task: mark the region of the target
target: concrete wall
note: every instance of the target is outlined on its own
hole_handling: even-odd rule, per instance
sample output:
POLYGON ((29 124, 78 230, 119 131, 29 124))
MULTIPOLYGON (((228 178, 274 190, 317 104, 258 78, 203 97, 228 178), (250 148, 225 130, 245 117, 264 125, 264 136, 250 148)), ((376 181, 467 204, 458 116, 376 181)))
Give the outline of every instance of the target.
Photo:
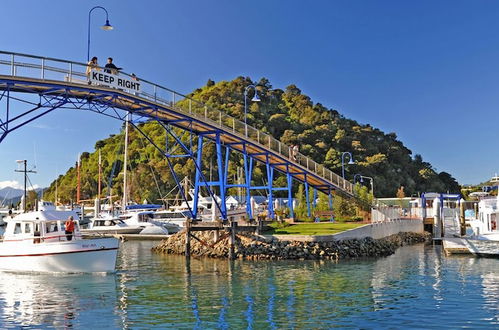
POLYGON ((318 235, 314 236, 304 235, 273 235, 273 237, 283 241, 327 241, 359 238, 371 237, 374 239, 378 239, 402 232, 410 232, 423 233, 423 220, 405 220, 395 220, 370 224, 333 235, 318 235))

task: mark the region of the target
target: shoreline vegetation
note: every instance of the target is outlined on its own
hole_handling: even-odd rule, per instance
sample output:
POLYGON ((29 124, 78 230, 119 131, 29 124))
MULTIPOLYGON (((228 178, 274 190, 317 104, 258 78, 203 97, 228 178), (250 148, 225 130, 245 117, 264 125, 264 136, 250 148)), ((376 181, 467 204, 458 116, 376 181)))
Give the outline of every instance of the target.
MULTIPOLYGON (((272 236, 264 236, 245 233, 237 233, 235 243, 235 258, 245 260, 336 260, 367 257, 379 257, 392 255, 399 246, 428 242, 432 236, 428 233, 414 233, 404 232, 379 239, 374 239, 370 237, 359 239, 334 240, 323 242, 309 242, 281 240, 272 236)), ((213 239, 214 231, 205 232, 195 232, 196 239, 191 240, 191 256, 196 257, 228 258, 230 244, 228 235, 221 233, 220 238, 216 243, 213 239)), ((171 236, 152 249, 155 253, 185 255, 185 232, 183 231, 171 236)))
MULTIPOLYGON (((239 120, 247 119, 248 124, 270 135, 287 146, 299 145, 299 153, 312 159, 335 173, 342 173, 342 151, 351 150, 355 163, 345 168, 347 178, 351 180, 356 172, 372 178, 376 184, 376 198, 395 196, 402 186, 406 197, 422 191, 448 191, 454 193, 460 193, 460 185, 449 173, 439 172, 419 155, 411 151, 400 141, 395 133, 386 133, 368 124, 362 124, 341 114, 336 110, 315 102, 295 85, 290 85, 283 89, 275 88, 266 77, 254 82, 248 77, 237 77, 230 81, 208 81, 206 85, 195 90, 188 96, 239 120), (250 84, 257 86, 261 102, 252 102, 246 109, 244 105, 244 90, 250 84)), ((156 202, 164 198, 177 184, 163 155, 152 146, 151 142, 159 146, 176 142, 172 137, 166 139, 165 130, 158 122, 138 123, 142 133, 130 129, 127 164, 130 175, 128 191, 130 200, 156 202), (150 140, 146 139, 142 134, 147 135, 150 140)), ((108 189, 117 195, 123 195, 123 186, 120 177, 124 167, 123 156, 125 132, 123 127, 119 132, 95 143, 95 149, 82 153, 80 165, 81 199, 94 199, 98 192, 99 172, 108 179, 108 189)), ((55 200, 57 191, 57 202, 70 204, 74 199, 78 177, 76 167, 71 167, 50 184, 43 194, 45 200, 55 200)), ((196 171, 195 160, 189 157, 177 157, 170 160, 177 176, 193 178, 196 171)), ((333 208, 337 217, 343 216, 350 217, 356 215, 353 207, 338 195, 334 195, 333 208)), ((203 149, 202 170, 212 169, 212 162, 216 157, 215 144, 209 143, 203 149)), ((227 177, 243 179, 238 171, 242 163, 242 155, 237 153, 231 156, 227 177)), ((264 163, 256 162, 251 178, 257 185, 268 180, 264 163)), ((372 191, 366 186, 359 184, 359 199, 371 202, 372 191)), ((293 193, 297 195, 301 191, 302 197, 294 197, 305 202, 306 193, 297 180, 293 180, 293 193)), ((324 200, 325 208, 316 210, 329 210, 328 196, 318 193, 319 205, 324 200)), ((299 218, 306 216, 306 207, 304 203, 295 212, 299 218)), ((237 195, 239 187, 228 188, 226 195, 237 195)), ((177 102, 179 107, 188 108, 187 100, 177 102)), ((275 197, 287 197, 285 192, 276 191, 275 197)), ((175 128, 175 134, 181 136, 184 132, 175 128)), ((277 182, 284 182, 284 177, 276 177, 277 182)))

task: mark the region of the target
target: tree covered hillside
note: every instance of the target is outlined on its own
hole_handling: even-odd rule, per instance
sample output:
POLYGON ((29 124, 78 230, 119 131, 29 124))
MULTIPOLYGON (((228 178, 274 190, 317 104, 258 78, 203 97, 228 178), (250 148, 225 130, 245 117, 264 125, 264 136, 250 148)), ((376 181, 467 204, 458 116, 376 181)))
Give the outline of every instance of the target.
MULTIPOLYGON (((346 118, 336 111, 314 102, 293 84, 284 90, 274 89, 265 77, 256 83, 247 78, 239 77, 231 81, 223 81, 216 83, 210 80, 205 86, 194 91, 189 96, 241 120, 244 120, 244 89, 251 84, 256 84, 262 102, 250 102, 254 90, 248 94, 248 124, 271 134, 277 139, 289 145, 298 143, 301 153, 325 165, 336 173, 341 174, 341 153, 348 150, 352 153, 356 164, 346 166, 346 178, 352 180, 354 174, 358 173, 374 178, 375 192, 376 197, 391 197, 396 195, 398 189, 403 185, 406 196, 427 191, 448 192, 459 192, 459 185, 451 175, 445 172, 438 172, 419 155, 415 155, 398 140, 395 133, 385 133, 369 124, 363 125, 354 120, 346 118)), ((131 178, 130 189, 132 199, 138 202, 146 199, 153 203, 176 185, 165 160, 139 133, 132 131, 130 135, 129 156, 131 178)), ((122 191, 122 167, 124 136, 123 129, 121 133, 97 142, 95 152, 82 154, 82 170, 81 175, 82 199, 92 199, 97 195, 98 161, 97 149, 102 150, 104 187, 110 180, 111 194, 121 195, 122 191)), ((58 177, 58 199, 62 202, 68 202, 75 199, 76 189, 76 168, 70 168, 65 175, 58 177)), ((164 130, 157 124, 152 122, 140 125, 159 145, 164 145, 165 137, 164 130)), ((184 158, 176 158, 171 160, 179 174, 193 177, 194 165, 192 161, 184 158)), ((207 145, 203 160, 205 168, 209 168, 214 155, 213 145, 207 145)), ((228 173, 232 177, 237 177, 237 161, 232 163, 228 173)), ((46 192, 45 198, 54 199, 55 181, 46 192)), ((256 181, 263 179, 263 169, 256 168, 254 177, 256 181)))

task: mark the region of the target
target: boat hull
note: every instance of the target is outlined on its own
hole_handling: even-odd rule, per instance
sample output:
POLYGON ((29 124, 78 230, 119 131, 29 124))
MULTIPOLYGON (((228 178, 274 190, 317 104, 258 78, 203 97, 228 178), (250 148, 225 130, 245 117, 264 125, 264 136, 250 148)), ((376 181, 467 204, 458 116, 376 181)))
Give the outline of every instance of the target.
POLYGON ((492 240, 476 238, 463 238, 464 243, 471 253, 477 256, 499 258, 499 240, 492 240))
POLYGON ((124 227, 122 228, 117 228, 113 229, 109 228, 110 229, 104 228, 83 229, 79 231, 85 236, 88 235, 104 234, 108 235, 129 234, 136 234, 140 233, 143 229, 142 227, 124 227))
POLYGON ((0 270, 7 271, 36 272, 66 272, 70 273, 89 272, 114 272, 115 270, 119 241, 113 238, 106 238, 104 239, 80 240, 59 243, 44 243, 21 246, 3 243, 0 249, 0 270))

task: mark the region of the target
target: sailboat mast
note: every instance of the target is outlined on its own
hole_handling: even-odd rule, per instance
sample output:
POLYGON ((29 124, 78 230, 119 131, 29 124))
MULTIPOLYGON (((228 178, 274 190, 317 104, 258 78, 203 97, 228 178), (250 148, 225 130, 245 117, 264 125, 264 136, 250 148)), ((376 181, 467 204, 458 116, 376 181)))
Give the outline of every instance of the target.
POLYGON ((124 157, 124 169, 123 190, 123 196, 122 207, 122 211, 126 211, 125 210, 127 203, 127 159, 128 139, 128 125, 130 114, 129 112, 126 117, 125 124, 125 136, 124 157))
POLYGON ((99 149, 98 169, 98 194, 97 198, 99 199, 100 202, 101 194, 101 177, 102 173, 101 162, 101 149, 99 149))
POLYGON ((80 172, 81 162, 81 158, 80 154, 78 154, 77 169, 77 197, 76 195, 77 204, 81 203, 80 202, 80 172))

